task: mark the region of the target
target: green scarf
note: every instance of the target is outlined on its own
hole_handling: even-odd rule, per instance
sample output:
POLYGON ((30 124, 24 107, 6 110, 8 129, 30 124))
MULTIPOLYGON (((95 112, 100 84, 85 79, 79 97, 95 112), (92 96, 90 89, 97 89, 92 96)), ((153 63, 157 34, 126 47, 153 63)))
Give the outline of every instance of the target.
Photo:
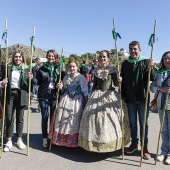
POLYGON ((86 68, 88 67, 84 64, 80 64, 82 65, 80 67, 84 66, 86 68))
MULTIPOLYGON (((129 57, 127 60, 129 63, 133 64, 134 68, 136 65, 136 64, 138 64, 138 62, 145 60, 147 59, 141 56, 139 59, 135 60, 134 60, 129 57)), ((137 84, 139 78, 140 66, 138 66, 135 79, 136 81, 137 84)))
POLYGON ((139 59, 135 60, 134 60, 129 57, 127 60, 129 63, 137 64, 139 61, 142 61, 147 59, 141 56, 139 59))
POLYGON ((44 65, 47 66, 50 71, 50 77, 53 77, 54 75, 54 82, 57 82, 57 78, 58 70, 53 68, 55 68, 56 65, 57 67, 57 64, 52 65, 51 66, 49 62, 45 62, 44 65))
POLYGON ((21 70, 21 86, 23 86, 24 82, 24 72, 25 74, 24 69, 22 66, 17 66, 13 64, 12 66, 12 70, 21 70))
POLYGON ((158 70, 155 72, 160 73, 163 75, 167 74, 168 71, 169 73, 170 69, 166 70, 167 69, 160 69, 162 70, 158 70))

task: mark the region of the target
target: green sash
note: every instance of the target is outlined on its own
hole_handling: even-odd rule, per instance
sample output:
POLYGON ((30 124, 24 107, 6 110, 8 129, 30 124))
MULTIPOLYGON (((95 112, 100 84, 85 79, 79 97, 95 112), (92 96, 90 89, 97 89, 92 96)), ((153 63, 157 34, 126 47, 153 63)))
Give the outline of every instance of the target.
POLYGON ((57 74, 59 73, 57 69, 53 69, 56 67, 54 66, 58 66, 56 65, 58 64, 52 65, 51 66, 49 62, 45 62, 44 65, 47 66, 50 71, 50 77, 53 77, 54 75, 54 82, 58 81, 57 80, 57 74))
MULTIPOLYGON (((134 60, 129 57, 127 60, 129 63, 133 64, 133 67, 137 66, 135 65, 137 64, 141 61, 146 60, 147 59, 141 56, 139 59, 135 60, 134 60)), ((137 69, 136 76, 135 75, 136 84, 138 82, 140 69, 140 64, 137 69)))
POLYGON ((24 69, 22 66, 17 66, 13 64, 12 66, 12 70, 21 70, 21 86, 23 86, 24 82, 24 72, 25 74, 24 69))

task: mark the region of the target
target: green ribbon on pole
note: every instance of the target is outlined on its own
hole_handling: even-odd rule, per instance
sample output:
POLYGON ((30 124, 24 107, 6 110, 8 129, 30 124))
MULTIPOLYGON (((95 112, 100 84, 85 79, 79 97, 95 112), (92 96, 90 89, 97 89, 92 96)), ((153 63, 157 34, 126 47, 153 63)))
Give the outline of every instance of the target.
POLYGON ((2 38, 5 42, 6 45, 7 41, 7 30, 6 28, 2 35, 2 38))
POLYGON ((65 70, 65 60, 64 56, 61 56, 60 61, 60 67, 63 69, 61 70, 65 70))
POLYGON ((36 36, 31 36, 30 38, 31 44, 31 48, 33 45, 33 50, 35 51, 34 38, 36 36))
POLYGON ((113 38, 116 42, 117 41, 117 37, 119 37, 121 40, 121 38, 120 34, 115 31, 115 27, 112 31, 113 38))
POLYGON ((158 38, 157 38, 155 36, 154 32, 153 35, 152 33, 149 39, 148 45, 152 47, 155 42, 155 38, 157 39, 157 40, 158 42, 158 38))
POLYGON ((155 43, 155 34, 154 33, 152 34, 151 35, 149 39, 148 45, 151 46, 153 46, 153 43, 155 43))

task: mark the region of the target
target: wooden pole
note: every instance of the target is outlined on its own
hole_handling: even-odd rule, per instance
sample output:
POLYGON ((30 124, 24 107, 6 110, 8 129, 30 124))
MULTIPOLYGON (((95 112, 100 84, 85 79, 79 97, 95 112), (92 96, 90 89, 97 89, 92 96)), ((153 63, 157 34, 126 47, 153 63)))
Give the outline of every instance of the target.
MULTIPOLYGON (((4 89, 4 95, 3 110, 3 116, 2 121, 3 119, 2 124, 2 129, 1 144, 1 157, 3 157, 3 152, 4 138, 3 140, 4 134, 4 127, 5 123, 6 109, 6 96, 7 84, 5 84, 4 89)), ((7 80, 7 74, 8 60, 8 36, 6 39, 6 56, 5 71, 5 77, 7 80)), ((5 30, 7 30, 7 18, 5 21, 5 30)))
POLYGON ((89 58, 88 56, 88 52, 86 57, 87 63, 89 58))
POLYGON ((98 58, 97 54, 97 52, 95 57, 97 61, 98 58))
MULTIPOLYGON (((54 136, 55 121, 56 119, 57 109, 59 102, 59 95, 60 89, 58 88, 56 100, 56 106, 54 112, 54 116, 53 114, 54 118, 53 120, 52 124, 53 122, 52 127, 52 134, 49 147, 49 150, 51 150, 51 148, 54 136)), ((61 67, 60 67, 59 82, 60 84, 61 82, 61 67)), ((62 46, 61 57, 62 57, 64 52, 64 48, 62 46)))
MULTIPOLYGON (((30 106, 31 100, 30 96, 31 90, 31 78, 29 78, 29 84, 28 89, 29 87, 28 92, 28 107, 27 122, 27 156, 29 156, 29 134, 30 130, 29 132, 30 128, 30 106)), ((34 50, 34 43, 35 31, 35 27, 33 27, 33 39, 30 41, 32 41, 31 44, 31 51, 30 66, 30 72, 32 72, 32 62, 34 50)))
MULTIPOLYGON (((159 133, 158 139, 157 150, 155 160, 155 166, 157 162, 158 153, 160 145, 160 139, 163 127, 166 110, 166 107, 168 103, 169 95, 169 93, 167 93, 164 106, 162 112, 162 120, 159 133)), ((168 85, 169 87, 170 78, 168 81, 168 85)))
POLYGON ((0 44, 0 64, 2 61, 2 49, 0 44))
MULTIPOLYGON (((147 89, 146 94, 145 106, 144 113, 143 129, 142 140, 141 152, 140 167, 142 166, 143 153, 144 145, 145 130, 146 122, 146 116, 148 108, 148 96, 149 92, 150 80, 151 68, 150 66, 148 73, 147 89)), ((153 55, 154 44, 153 42, 151 49, 151 54, 150 59, 152 59, 153 55)), ((156 31, 156 25, 157 21, 155 19, 154 28, 154 35, 156 31)))
MULTIPOLYGON (((121 122, 122 136, 122 160, 124 160, 124 118, 122 106, 121 90, 121 84, 119 81, 119 93, 120 107, 121 118, 121 122)), ((117 43, 116 38, 115 40, 115 46, 116 54, 117 62, 118 74, 120 74, 119 60, 118 56, 117 43)), ((113 18, 113 26, 116 31, 115 21, 113 18)))

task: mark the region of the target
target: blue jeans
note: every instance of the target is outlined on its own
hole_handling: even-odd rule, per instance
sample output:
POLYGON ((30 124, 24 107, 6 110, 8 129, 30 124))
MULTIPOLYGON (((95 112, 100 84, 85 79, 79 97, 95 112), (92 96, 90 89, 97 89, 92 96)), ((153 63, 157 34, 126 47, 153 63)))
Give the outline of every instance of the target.
MULTIPOLYGON (((138 114, 140 129, 140 142, 142 142, 143 129, 144 113, 145 107, 145 103, 129 103, 127 104, 128 110, 129 119, 130 123, 131 133, 131 142, 137 144, 138 144, 139 139, 138 134, 137 117, 138 114)), ((148 122, 149 110, 148 108, 147 110, 146 119, 145 134, 144 141, 144 145, 147 146, 148 144, 148 122)), ((149 108, 149 106, 147 107, 149 108)))
MULTIPOLYGON (((170 110, 166 110, 165 113, 164 122, 162 130, 162 141, 161 150, 161 154, 166 155, 166 154, 170 154, 170 110)), ((160 124, 162 121, 162 109, 158 109, 159 116, 160 120, 160 124)))
POLYGON ((88 86, 88 97, 90 97, 92 92, 93 82, 91 82, 88 86))
POLYGON ((48 123, 49 111, 50 113, 50 122, 51 124, 51 120, 55 109, 56 103, 56 93, 54 93, 54 90, 48 90, 48 99, 39 99, 39 103, 41 110, 42 119, 41 124, 42 132, 42 136, 43 138, 47 138, 48 134, 47 130, 48 128, 48 123))
POLYGON ((34 85, 34 94, 37 95, 38 95, 38 90, 39 86, 38 85, 34 85))

